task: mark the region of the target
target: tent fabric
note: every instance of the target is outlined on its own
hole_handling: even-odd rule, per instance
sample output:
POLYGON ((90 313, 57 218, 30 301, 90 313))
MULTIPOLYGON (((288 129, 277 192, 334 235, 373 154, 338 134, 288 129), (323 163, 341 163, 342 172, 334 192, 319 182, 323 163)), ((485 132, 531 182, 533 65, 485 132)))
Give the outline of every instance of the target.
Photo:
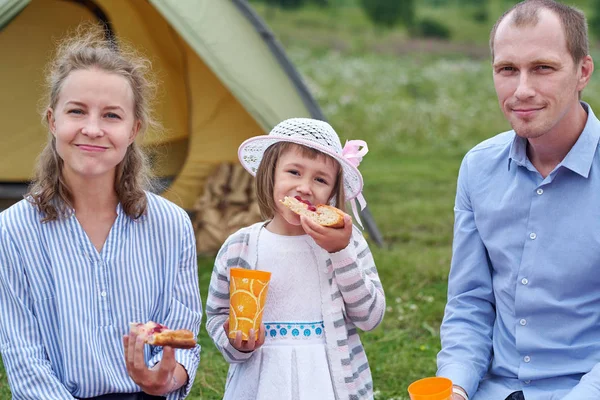
POLYGON ((203 189, 205 180, 221 162, 236 162, 238 145, 248 137, 265 133, 279 121, 294 116, 312 116, 306 102, 292 80, 251 22, 232 2, 208 0, 152 0, 148 1, 92 0, 83 1, 69 0, 0 0, 0 21, 6 21, 0 33, 0 51, 3 61, 0 65, 0 108, 4 122, 0 135, 0 182, 25 182, 30 179, 36 158, 46 142, 48 133, 40 122, 40 112, 46 106, 39 102, 43 94, 43 71, 57 40, 84 20, 97 20, 98 16, 85 4, 91 4, 103 12, 115 33, 151 59, 159 84, 158 98, 155 107, 157 117, 165 128, 160 132, 148 132, 142 141, 150 155, 157 178, 175 178, 163 195, 187 209, 191 208, 203 189))
POLYGON ((298 109, 304 109, 305 115, 309 116, 300 96, 289 96, 297 91, 290 78, 274 56, 268 46, 252 24, 238 9, 232 1, 162 0, 149 0, 156 7, 203 60, 258 122, 264 130, 268 130, 283 119, 293 116, 298 109))
POLYGON ((2 59, 0 66, 0 111, 3 123, 0 132, 0 181, 9 182, 21 182, 29 179, 37 156, 42 149, 47 139, 47 133, 41 123, 40 111, 44 108, 40 103, 44 90, 44 78, 43 71, 53 44, 53 39, 64 34, 65 29, 75 21, 95 18, 88 10, 69 2, 60 5, 58 1, 40 2, 33 1, 18 14, 0 33, 0 52, 2 59))
POLYGON ((0 0, 0 30, 9 22, 28 4, 29 0, 0 0))
POLYGON ((274 35, 262 21, 258 15, 249 4, 247 0, 232 0, 239 10, 249 20, 268 46, 271 51, 292 81, 313 118, 322 120, 326 120, 318 104, 317 104, 301 76, 286 55, 280 43, 276 40, 274 35))

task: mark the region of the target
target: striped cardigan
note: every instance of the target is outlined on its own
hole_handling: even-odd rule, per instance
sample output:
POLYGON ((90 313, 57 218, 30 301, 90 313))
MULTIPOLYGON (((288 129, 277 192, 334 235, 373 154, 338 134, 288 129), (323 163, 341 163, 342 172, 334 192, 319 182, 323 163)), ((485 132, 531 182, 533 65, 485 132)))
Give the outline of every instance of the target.
MULTIPOLYGON (((374 329, 382 320, 385 308, 385 295, 369 247, 361 232, 354 226, 350 244, 339 252, 330 254, 311 241, 311 246, 318 261, 322 303, 322 309, 325 331, 327 354, 337 400, 373 399, 373 387, 371 373, 365 353, 356 328, 366 331, 374 329)), ((252 353, 243 353, 236 350, 230 343, 222 327, 229 315, 229 268, 237 268, 255 269, 257 257, 257 244, 259 233, 266 223, 258 223, 242 229, 230 236, 219 251, 212 274, 206 308, 207 318, 206 327, 216 346, 230 364, 241 363, 252 357, 252 353)), ((232 365, 228 379, 231 375, 232 365)))

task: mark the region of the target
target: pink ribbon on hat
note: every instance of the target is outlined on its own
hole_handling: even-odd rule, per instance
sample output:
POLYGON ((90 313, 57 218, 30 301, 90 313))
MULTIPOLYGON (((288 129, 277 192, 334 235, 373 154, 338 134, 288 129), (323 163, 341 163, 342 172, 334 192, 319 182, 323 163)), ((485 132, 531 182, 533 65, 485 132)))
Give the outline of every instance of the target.
POLYGON ((363 211, 367 204, 366 200, 362 194, 360 192, 356 198, 351 200, 351 206, 353 213, 354 216, 358 224, 364 229, 364 227, 360 218, 358 210, 357 209, 356 202, 357 200, 360 205, 360 210, 363 211))
POLYGON ((368 152, 368 148, 366 142, 362 140, 352 140, 346 142, 342 151, 342 156, 355 167, 358 167, 363 158, 368 152))
MULTIPOLYGON (((368 153, 368 147, 366 142, 362 140, 352 140, 346 142, 342 151, 342 156, 350 163, 357 168, 365 155, 368 153)), ((359 202, 361 212, 366 207, 367 203, 362 193, 359 193, 356 198, 351 200, 351 207, 355 218, 359 225, 364 229, 356 205, 356 201, 359 202)))

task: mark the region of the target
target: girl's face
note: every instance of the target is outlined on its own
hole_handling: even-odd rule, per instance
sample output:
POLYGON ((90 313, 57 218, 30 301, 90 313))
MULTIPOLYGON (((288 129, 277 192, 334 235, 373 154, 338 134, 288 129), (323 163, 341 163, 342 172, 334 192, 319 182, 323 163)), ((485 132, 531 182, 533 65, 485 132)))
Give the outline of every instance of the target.
POLYGON ((273 197, 276 207, 274 217, 269 226, 271 230, 277 233, 291 235, 304 234, 299 216, 280 203, 285 196, 298 196, 315 204, 327 204, 333 193, 337 179, 339 166, 336 161, 325 156, 314 158, 310 158, 303 155, 300 149, 292 148, 280 156, 276 165, 274 179, 273 197))
POLYGON ((75 70, 65 78, 54 109, 49 109, 47 114, 50 130, 56 140, 56 150, 64 163, 63 174, 67 182, 103 179, 109 181, 114 180, 116 166, 124 159, 128 146, 134 141, 140 126, 134 115, 134 96, 129 82, 122 76, 97 69, 75 70))

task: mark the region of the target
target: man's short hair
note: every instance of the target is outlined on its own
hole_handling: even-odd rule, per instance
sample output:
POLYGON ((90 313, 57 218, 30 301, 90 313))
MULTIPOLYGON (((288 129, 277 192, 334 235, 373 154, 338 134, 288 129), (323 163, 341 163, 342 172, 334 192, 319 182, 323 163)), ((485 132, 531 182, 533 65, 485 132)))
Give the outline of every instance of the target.
POLYGON ((494 59, 494 41, 497 29, 499 25, 509 14, 513 24, 518 27, 529 26, 535 26, 539 20, 539 10, 546 9, 557 15, 564 30, 568 51, 576 64, 589 54, 588 28, 586 18, 583 12, 577 8, 565 5, 552 0, 526 0, 517 4, 503 14, 496 22, 490 34, 490 45, 492 60, 494 59))

